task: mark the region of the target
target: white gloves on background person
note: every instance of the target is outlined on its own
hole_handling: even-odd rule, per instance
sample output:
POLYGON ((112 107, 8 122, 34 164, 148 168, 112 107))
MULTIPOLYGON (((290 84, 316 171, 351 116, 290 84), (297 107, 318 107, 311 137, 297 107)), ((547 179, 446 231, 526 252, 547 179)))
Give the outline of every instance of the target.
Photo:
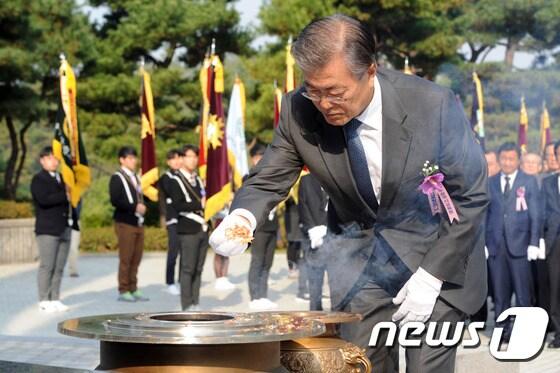
POLYGON ((539 255, 540 249, 539 247, 530 245, 527 250, 527 258, 529 261, 533 260, 537 260, 539 255))
POLYGON ((545 241, 542 237, 539 241, 539 250, 538 259, 545 260, 546 258, 546 246, 545 241))
POLYGON ((398 310, 392 315, 392 322, 400 321, 399 326, 402 326, 408 322, 416 321, 425 322, 429 319, 433 311, 437 298, 441 292, 442 281, 432 275, 420 267, 410 278, 401 289, 393 300, 393 303, 400 306, 398 310))
POLYGON ((324 225, 320 225, 312 228, 308 230, 308 235, 311 242, 311 248, 313 249, 317 248, 323 244, 323 240, 327 233, 327 227, 324 225))
POLYGON ((227 216, 224 219, 213 232, 210 236, 209 243, 216 253, 225 256, 231 256, 243 253, 248 247, 248 243, 226 238, 226 230, 238 226, 245 227, 252 233, 256 227, 256 220, 254 216, 250 211, 243 209, 236 209, 227 216))

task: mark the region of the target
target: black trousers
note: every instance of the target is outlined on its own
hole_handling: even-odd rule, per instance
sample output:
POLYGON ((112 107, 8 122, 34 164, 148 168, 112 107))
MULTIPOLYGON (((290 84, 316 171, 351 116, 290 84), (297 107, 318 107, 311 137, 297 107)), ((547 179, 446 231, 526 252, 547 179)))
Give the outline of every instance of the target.
POLYGON ((547 260, 549 270, 550 286, 550 319, 555 331, 555 340, 560 342, 560 240, 557 240, 548 257, 547 260))
POLYGON ((201 232, 194 234, 178 234, 181 249, 180 266, 181 269, 179 278, 181 291, 181 305, 183 310, 192 305, 197 305, 199 302, 199 295, 201 283, 201 276, 205 260, 208 247, 208 236, 207 232, 201 232))
POLYGON ((300 257, 301 245, 300 241, 288 241, 287 255, 288 265, 290 270, 298 268, 299 264, 300 257))
MULTIPOLYGON (((311 311, 319 311, 323 310, 322 303, 322 293, 325 271, 326 273, 326 265, 318 265, 318 261, 305 261, 306 272, 309 286, 310 308, 311 311)), ((310 255, 318 254, 315 250, 321 250, 321 248, 311 249, 310 241, 306 239, 302 244, 305 259, 310 255)), ((300 277, 301 275, 301 269, 300 271, 300 277)))
POLYGON ((251 248, 251 259, 248 277, 249 283, 250 300, 254 300, 267 297, 269 272, 272 266, 274 255, 274 251, 276 247, 276 231, 272 232, 257 231, 254 235, 254 239, 251 248))
POLYGON ((166 267, 166 284, 171 285, 175 283, 175 269, 178 253, 179 255, 180 247, 179 238, 177 232, 177 224, 171 224, 167 226, 168 240, 168 247, 166 267))

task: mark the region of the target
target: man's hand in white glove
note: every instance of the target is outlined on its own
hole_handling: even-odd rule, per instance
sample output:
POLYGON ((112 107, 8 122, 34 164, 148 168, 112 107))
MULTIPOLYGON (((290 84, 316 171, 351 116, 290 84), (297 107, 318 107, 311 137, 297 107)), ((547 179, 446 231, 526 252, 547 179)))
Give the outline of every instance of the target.
POLYGON ((327 233, 327 227, 324 225, 320 225, 312 228, 308 230, 308 235, 311 242, 311 248, 313 249, 317 248, 323 244, 323 239, 327 233))
POLYGON ((488 259, 489 257, 489 252, 487 246, 484 247, 485 253, 485 258, 488 259))
POLYGON ((529 261, 538 259, 539 253, 540 250, 538 246, 529 246, 527 250, 527 258, 529 261))
POLYGON ((538 259, 545 260, 546 258, 546 244, 544 239, 542 237, 539 241, 539 250, 538 259))
POLYGON ((248 243, 243 240, 228 238, 226 234, 229 230, 240 227, 248 229, 249 236, 251 236, 256 226, 256 220, 252 213, 247 210, 241 209, 236 209, 223 219, 223 220, 213 232, 209 239, 209 243, 216 253, 225 256, 231 256, 243 253, 248 247, 248 243))
POLYGON ((393 303, 397 305, 401 305, 397 311, 392 315, 392 321, 397 322, 400 320, 399 326, 402 326, 408 322, 416 321, 425 322, 430 318, 437 299, 441 291, 442 281, 432 275, 420 267, 410 278, 401 289, 395 298, 393 298, 393 303))

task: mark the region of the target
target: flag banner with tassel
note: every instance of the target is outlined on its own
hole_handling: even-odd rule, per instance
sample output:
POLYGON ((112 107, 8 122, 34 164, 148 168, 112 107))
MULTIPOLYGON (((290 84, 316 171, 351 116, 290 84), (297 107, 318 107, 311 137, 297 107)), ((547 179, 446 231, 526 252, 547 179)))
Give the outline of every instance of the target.
POLYGON ((232 170, 232 174, 235 188, 239 188, 242 183, 242 179, 249 171, 246 147, 245 130, 245 90, 243 82, 238 78, 236 78, 233 88, 229 104, 226 128, 227 145, 229 162, 232 170))
POLYGON ((528 117, 525 102, 524 96, 522 96, 521 99, 520 116, 518 134, 518 145, 521 149, 522 153, 527 153, 527 144, 528 122, 528 117))
POLYGON ((541 154, 543 154, 545 149, 546 145, 552 142, 550 126, 550 119, 548 111, 545 102, 543 102, 543 107, 540 119, 540 146, 541 154))
POLYGON ((81 197, 91 182, 91 175, 77 120, 76 93, 76 81, 74 73, 68 61, 61 55, 61 65, 59 69, 60 87, 60 101, 55 123, 54 138, 52 142, 53 152, 54 156, 60 160, 60 171, 65 182, 70 192, 70 202, 73 207, 77 207, 81 197))
POLYGON ((141 178, 141 186, 143 194, 149 199, 154 202, 158 200, 158 190, 155 185, 159 177, 156 159, 155 146, 155 116, 151 86, 150 76, 142 66, 141 71, 142 78, 141 97, 141 178))
POLYGON ((210 63, 207 69, 206 76, 206 85, 201 87, 208 103, 208 110, 204 110, 203 117, 202 133, 205 137, 206 171, 206 193, 205 220, 209 220, 226 206, 230 201, 233 195, 232 190, 229 166, 225 123, 222 102, 222 96, 224 89, 224 76, 223 66, 218 56, 212 53, 210 63))
POLYGON ((206 181, 207 157, 207 140, 206 135, 209 109, 210 105, 208 93, 208 73, 211 63, 211 59, 209 55, 207 55, 204 60, 199 75, 199 79, 201 87, 202 97, 202 102, 200 116, 200 123, 198 127, 199 137, 199 174, 202 179, 206 181))
POLYGON ((274 90, 274 118, 273 125, 275 129, 278 125, 280 117, 281 104, 282 98, 282 93, 281 89, 277 87, 276 83, 275 81, 274 90))
POLYGON ((478 140, 483 150, 485 150, 485 140, 484 117, 484 103, 482 86, 479 78, 476 72, 473 72, 472 76, 473 82, 473 99, 471 115, 470 121, 473 130, 476 134, 478 140))

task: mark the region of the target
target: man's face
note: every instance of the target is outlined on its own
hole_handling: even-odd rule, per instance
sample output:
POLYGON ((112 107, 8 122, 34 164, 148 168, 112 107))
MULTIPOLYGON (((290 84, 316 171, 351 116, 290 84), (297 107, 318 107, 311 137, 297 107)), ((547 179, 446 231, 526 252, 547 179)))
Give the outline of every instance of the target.
POLYGON ((542 170, 542 160, 540 156, 536 154, 530 153, 522 156, 521 168, 524 172, 530 175, 535 175, 539 174, 542 170))
POLYGON ((558 171, 559 167, 559 165, 557 161, 557 158, 554 153, 554 146, 555 145, 551 144, 546 147, 546 160, 545 158, 547 170, 549 172, 554 172, 558 171))
POLYGON ((187 171, 191 172, 195 171, 198 166, 198 156, 195 152, 191 150, 187 150, 183 158, 183 166, 187 171))
POLYGON ((40 158, 40 163, 44 170, 48 171, 49 172, 54 172, 58 169, 59 161, 53 154, 49 154, 40 158))
POLYGON ((172 158, 167 160, 167 164, 170 169, 175 171, 180 169, 182 167, 183 163, 183 157, 176 155, 176 156, 172 158))
POLYGON ((493 153, 489 153, 485 154, 486 162, 487 160, 488 172, 488 176, 493 176, 500 172, 500 167, 495 153, 491 152, 493 153))
POLYGON ((128 156, 124 157, 119 158, 119 159, 121 166, 126 168, 133 172, 136 171, 137 163, 137 157, 133 155, 126 155, 128 156))
POLYGON ((517 151, 513 150, 506 150, 499 153, 499 164, 501 169, 503 173, 508 175, 514 173, 518 168, 520 163, 519 158, 517 151))
POLYGON ((375 65, 372 65, 364 75, 359 79, 355 77, 347 67, 347 63, 342 55, 339 54, 331 59, 325 66, 312 72, 304 72, 304 83, 307 93, 312 96, 318 96, 319 100, 312 100, 313 103, 322 114, 327 122, 334 126, 342 126, 361 113, 367 106, 370 102, 373 96, 374 82, 374 78, 376 71, 375 65))

